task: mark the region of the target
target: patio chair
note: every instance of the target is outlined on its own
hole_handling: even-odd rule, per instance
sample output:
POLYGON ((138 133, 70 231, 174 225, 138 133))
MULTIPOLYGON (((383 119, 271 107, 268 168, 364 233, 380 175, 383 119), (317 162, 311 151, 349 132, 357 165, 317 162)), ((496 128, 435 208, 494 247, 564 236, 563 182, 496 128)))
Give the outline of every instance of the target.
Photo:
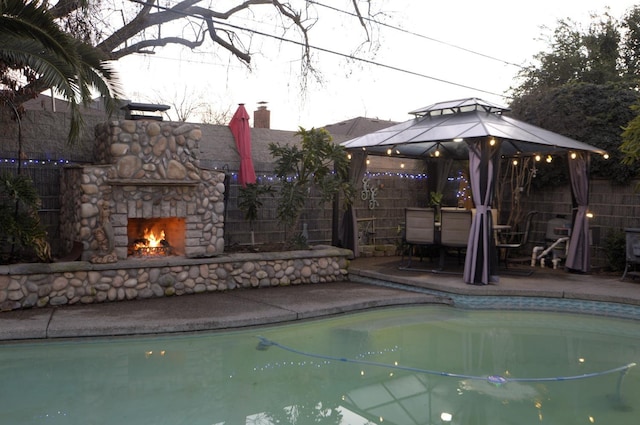
POLYGON ((435 210, 431 208, 405 208, 405 225, 403 243, 408 247, 408 262, 406 267, 410 267, 412 259, 413 251, 416 246, 427 246, 436 244, 435 219, 435 210))
POLYGON ((458 254, 458 263, 462 263, 462 251, 467 247, 472 221, 472 213, 470 210, 452 209, 443 208, 441 211, 440 232, 440 242, 442 246, 441 257, 441 269, 444 265, 445 248, 452 248, 456 249, 458 254))
POLYGON ((504 252, 504 255, 501 256, 506 268, 508 268, 509 254, 511 250, 518 249, 526 245, 528 241, 532 225, 533 217, 539 212, 535 211, 530 211, 526 216, 524 222, 524 230, 520 232, 508 232, 501 235, 505 242, 498 243, 496 246, 500 252, 504 252))

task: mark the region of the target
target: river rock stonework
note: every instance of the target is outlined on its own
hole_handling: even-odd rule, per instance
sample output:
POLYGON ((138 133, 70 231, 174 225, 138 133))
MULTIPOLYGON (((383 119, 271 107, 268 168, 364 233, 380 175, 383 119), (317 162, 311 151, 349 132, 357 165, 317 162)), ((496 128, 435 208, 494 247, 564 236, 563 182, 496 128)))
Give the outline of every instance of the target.
POLYGON ((123 120, 110 122, 96 127, 96 164, 70 166, 65 169, 61 181, 61 234, 68 251, 75 241, 83 244, 82 260, 105 263, 126 259, 130 242, 127 227, 130 218, 184 218, 184 256, 188 258, 212 257, 224 253, 224 174, 198 168, 201 132, 195 124, 143 120, 123 120))
POLYGON ((341 281, 348 278, 348 264, 352 251, 336 248, 325 248, 312 250, 255 254, 234 254, 205 259, 190 259, 183 257, 168 257, 160 259, 135 259, 119 261, 115 264, 94 264, 83 261, 57 263, 17 264, 0 267, 0 311, 78 304, 88 304, 163 297, 231 290, 242 288, 256 288, 341 281))

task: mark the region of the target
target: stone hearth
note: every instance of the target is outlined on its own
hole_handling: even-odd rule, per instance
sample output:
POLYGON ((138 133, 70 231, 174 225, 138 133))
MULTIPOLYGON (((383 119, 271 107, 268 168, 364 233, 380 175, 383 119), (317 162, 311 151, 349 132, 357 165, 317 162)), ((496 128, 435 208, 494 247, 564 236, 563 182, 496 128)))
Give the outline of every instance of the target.
POLYGON ((165 230, 171 234, 166 237, 172 248, 168 254, 192 258, 217 256, 224 250, 223 228, 224 224, 224 174, 199 168, 199 143, 201 136, 199 127, 192 124, 143 120, 123 120, 106 123, 96 128, 95 164, 70 166, 64 169, 61 185, 61 234, 68 250, 75 240, 81 242, 84 248, 82 259, 97 263, 107 263, 125 259, 131 255, 131 240, 139 237, 139 226, 153 222, 176 223, 165 230))

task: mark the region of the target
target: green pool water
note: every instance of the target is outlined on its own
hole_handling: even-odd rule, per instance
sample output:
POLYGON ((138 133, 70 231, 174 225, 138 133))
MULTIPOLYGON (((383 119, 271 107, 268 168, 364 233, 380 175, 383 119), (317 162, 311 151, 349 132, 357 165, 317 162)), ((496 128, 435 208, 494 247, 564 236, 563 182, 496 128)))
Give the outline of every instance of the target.
POLYGON ((638 321, 549 312, 463 310, 444 306, 417 306, 369 311, 286 325, 221 332, 147 337, 12 343, 0 344, 0 424, 183 424, 187 425, 305 424, 471 424, 475 425, 526 424, 587 424, 626 425, 640 423, 640 368, 630 364, 640 361, 640 327, 638 321), (603 373, 627 365, 623 371, 603 373))

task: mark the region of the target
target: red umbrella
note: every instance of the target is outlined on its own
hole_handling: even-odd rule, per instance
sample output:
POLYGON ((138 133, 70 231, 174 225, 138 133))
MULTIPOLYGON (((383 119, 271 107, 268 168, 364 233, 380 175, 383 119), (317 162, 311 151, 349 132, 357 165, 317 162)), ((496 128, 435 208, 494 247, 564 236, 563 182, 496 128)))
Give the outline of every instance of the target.
POLYGON ((237 148, 240 156, 239 181, 243 188, 247 184, 256 184, 256 177, 251 154, 251 131, 249 125, 249 116, 243 104, 239 104, 238 108, 231 120, 229 124, 230 129, 235 139, 237 148))

